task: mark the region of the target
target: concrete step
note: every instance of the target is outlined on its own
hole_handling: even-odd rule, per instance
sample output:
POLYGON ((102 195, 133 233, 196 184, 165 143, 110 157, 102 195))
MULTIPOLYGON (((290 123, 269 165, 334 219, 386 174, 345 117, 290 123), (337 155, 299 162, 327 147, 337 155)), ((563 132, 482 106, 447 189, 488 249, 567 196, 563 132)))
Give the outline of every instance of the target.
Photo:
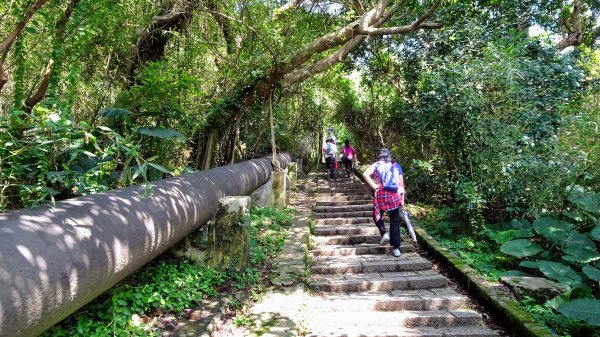
MULTIPOLYGON (((491 337, 498 336, 497 333, 483 326, 471 326, 430 327, 400 327, 392 323, 382 326, 371 326, 363 327, 352 325, 347 327, 335 325, 335 326, 324 324, 315 327, 305 336, 312 337, 367 337, 491 337)), ((334 319, 333 317, 328 319, 334 319)))
POLYGON ((321 213, 335 213, 344 212, 367 211, 373 211, 372 200, 368 203, 355 205, 340 205, 318 206, 314 209, 316 214, 321 213))
MULTIPOLYGON (((374 244, 340 245, 326 245, 318 247, 312 250, 313 257, 324 256, 343 256, 354 255, 377 254, 391 254, 391 247, 387 246, 380 246, 378 242, 374 244)), ((414 245, 407 243, 403 243, 400 248, 402 253, 408 253, 415 251, 414 245)))
POLYGON ((375 225, 373 221, 370 222, 372 223, 343 225, 338 226, 326 225, 319 225, 314 227, 314 234, 319 236, 334 235, 379 235, 379 230, 375 225))
POLYGON ((330 275, 326 274, 322 275, 312 275, 312 279, 309 285, 312 290, 327 292, 354 292, 377 291, 388 291, 404 289, 426 289, 447 286, 447 279, 439 274, 432 270, 425 270, 423 271, 415 271, 393 272, 371 273, 352 274, 342 275, 330 275))
POLYGON ((357 205, 370 205, 370 207, 373 207, 373 200, 370 196, 369 198, 361 198, 353 200, 332 200, 325 198, 321 198, 321 200, 317 200, 316 203, 317 208, 320 207, 324 207, 337 206, 341 207, 357 205))
POLYGON ((379 244, 381 239, 380 235, 378 234, 376 235, 349 235, 327 236, 319 236, 313 237, 314 241, 318 246, 325 245, 348 245, 371 244, 379 244))
MULTIPOLYGON (((364 195, 340 195, 336 196, 326 195, 319 194, 317 197, 317 206, 325 206, 323 205, 319 205, 318 202, 322 202, 333 201, 337 202, 346 201, 355 201, 359 200, 365 203, 368 201, 372 204, 372 195, 362 194, 364 195)), ((336 204, 339 205, 343 205, 341 204, 336 204)))
POLYGON ((315 223, 317 226, 322 225, 334 225, 357 224, 367 224, 373 221, 372 217, 366 216, 362 216, 364 217, 356 217, 350 218, 342 217, 332 218, 320 219, 316 219, 316 223, 315 223))
POLYGON ((447 286, 442 288, 438 288, 418 290, 396 290, 389 292, 379 292, 349 294, 329 293, 318 295, 310 299, 309 306, 317 309, 322 312, 335 311, 347 312, 372 310, 370 311, 390 311, 411 310, 415 311, 436 310, 455 310, 467 307, 470 303, 468 298, 456 292, 447 286))
POLYGON ((321 187, 317 188, 317 193, 330 193, 334 192, 341 193, 350 193, 350 194, 358 192, 359 193, 366 192, 370 194, 370 192, 366 187, 361 185, 359 186, 354 186, 351 185, 347 186, 343 186, 325 187, 321 187))
POLYGON ((363 199, 371 198, 373 196, 372 194, 365 191, 357 191, 352 193, 344 192, 321 192, 316 195, 319 200, 324 198, 335 197, 337 201, 344 201, 344 198, 355 198, 359 197, 363 199))
POLYGON ((343 218, 366 217, 372 217, 373 215, 373 209, 369 210, 353 211, 337 212, 315 213, 316 218, 343 218))
POLYGON ((399 331, 401 327, 432 327, 482 326, 482 319, 480 314, 470 310, 442 311, 444 310, 420 311, 413 311, 409 310, 398 312, 371 312, 367 311, 359 312, 322 312, 316 307, 306 318, 305 325, 317 331, 329 327, 338 327, 354 331, 352 328, 364 329, 368 328, 383 329, 386 331, 399 331))
POLYGON ((376 255, 358 255, 331 257, 322 256, 313 259, 311 268, 312 274, 345 274, 391 272, 426 270, 432 268, 431 262, 421 257, 418 254, 412 253, 410 254, 405 254, 399 257, 376 255))

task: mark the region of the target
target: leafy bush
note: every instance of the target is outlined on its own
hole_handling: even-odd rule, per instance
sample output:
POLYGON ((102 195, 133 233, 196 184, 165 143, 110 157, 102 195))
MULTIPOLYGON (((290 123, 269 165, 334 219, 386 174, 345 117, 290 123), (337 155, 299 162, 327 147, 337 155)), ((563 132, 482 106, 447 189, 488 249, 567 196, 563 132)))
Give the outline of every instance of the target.
MULTIPOLYGON (((181 134, 173 130, 162 128, 137 128, 138 133, 127 132, 128 138, 106 126, 96 126, 83 122, 74 123, 67 112, 38 106, 30 115, 16 109, 6 115, 0 115, 0 143, 4 146, 0 146, 0 210, 29 207, 75 196, 101 192, 120 187, 149 182, 172 172, 154 161, 157 157, 147 157, 143 154, 141 143, 144 135, 157 139, 170 138, 182 138, 181 134)), ((105 109, 100 114, 105 117, 116 118, 126 118, 131 113, 124 109, 105 109)))

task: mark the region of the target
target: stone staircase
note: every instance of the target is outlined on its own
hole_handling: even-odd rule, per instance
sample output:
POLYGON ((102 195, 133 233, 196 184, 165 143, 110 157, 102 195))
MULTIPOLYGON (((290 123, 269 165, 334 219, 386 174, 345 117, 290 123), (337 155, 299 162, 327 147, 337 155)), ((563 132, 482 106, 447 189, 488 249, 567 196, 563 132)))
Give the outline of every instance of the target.
POLYGON ((447 279, 432 269, 432 263, 416 253, 412 242, 406 236, 401 247, 402 257, 391 256, 390 247, 379 246, 380 235, 372 220, 372 195, 359 180, 340 178, 333 182, 321 177, 318 182, 313 242, 310 289, 315 292, 308 305, 304 325, 309 336, 374 336, 425 337, 490 337, 498 334, 484 326, 481 315, 471 309, 467 298, 448 287, 447 279))

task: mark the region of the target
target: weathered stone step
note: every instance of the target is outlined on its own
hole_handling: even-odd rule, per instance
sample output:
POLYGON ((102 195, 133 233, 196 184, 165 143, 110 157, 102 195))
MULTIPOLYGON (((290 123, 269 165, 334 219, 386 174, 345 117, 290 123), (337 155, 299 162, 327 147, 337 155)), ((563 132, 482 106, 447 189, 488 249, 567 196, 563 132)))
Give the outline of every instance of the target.
MULTIPOLYGON (((387 246, 382 246, 378 243, 374 244, 341 245, 327 245, 316 248, 312 250, 313 257, 324 256, 342 256, 353 255, 376 254, 391 254, 391 247, 387 246)), ((413 245, 408 243, 403 243, 400 248, 401 252, 404 253, 414 252, 415 250, 413 245)))
POLYGON ((322 312, 333 311, 340 311, 345 312, 370 310, 375 311, 389 311, 412 310, 416 311, 433 310, 455 310, 466 307, 469 303, 468 298, 447 287, 422 290, 395 290, 390 292, 378 293, 352 293, 348 294, 330 293, 318 295, 311 298, 309 306, 317 309, 322 312))
POLYGON ((317 194, 317 198, 339 197, 348 197, 346 198, 355 197, 368 198, 373 196, 373 194, 363 190, 364 191, 356 191, 351 193, 347 192, 321 192, 317 194))
MULTIPOLYGON (((400 328, 396 325, 388 325, 380 327, 376 326, 359 327, 354 325, 348 327, 327 325, 324 321, 322 326, 316 326, 306 335, 309 337, 342 337, 413 337, 490 337, 499 336, 495 332, 483 326, 446 327, 434 328, 436 327, 408 327, 400 328)), ((363 321, 369 318, 363 317, 363 321)))
POLYGON ((315 209, 315 213, 334 213, 343 212, 366 211, 373 211, 373 205, 370 199, 368 203, 353 205, 339 205, 317 206, 315 209))
POLYGON ((329 274, 368 273, 391 272, 414 271, 431 269, 432 263, 416 254, 411 254, 406 254, 400 257, 375 255, 358 255, 335 257, 321 257, 313 259, 311 269, 312 273, 317 274, 329 274))
POLYGON ((314 230, 314 234, 323 236, 330 235, 379 235, 379 230, 372 221, 371 223, 359 224, 354 224, 338 226, 326 225, 321 225, 315 226, 314 230))
POLYGON ((339 212, 315 213, 316 218, 344 218, 365 217, 369 217, 373 215, 373 211, 372 209, 370 210, 353 211, 339 212))
POLYGON ((359 200, 365 203, 366 201, 370 201, 372 205, 372 195, 368 194, 356 195, 347 195, 345 194, 336 196, 324 195, 320 194, 317 198, 317 204, 319 206, 318 202, 325 201, 333 201, 337 202, 346 201, 354 201, 359 200))
POLYGON ((423 271, 415 271, 393 272, 339 275, 334 274, 332 275, 313 275, 309 287, 314 290, 328 292, 353 292, 376 291, 389 291, 403 289, 426 289, 447 286, 447 279, 439 274, 432 270, 425 270, 423 271))
POLYGON ((318 219, 316 221, 316 225, 334 225, 357 224, 366 224, 372 222, 372 217, 366 216, 362 217, 355 217, 351 218, 341 217, 334 218, 318 219))
POLYGON ((325 187, 321 187, 317 188, 317 193, 332 193, 330 192, 346 193, 365 192, 369 193, 371 192, 365 188, 367 187, 360 185, 358 186, 347 186, 325 187))
POLYGON ((370 244, 379 244, 381 239, 380 235, 343 235, 339 236, 324 236, 314 237, 314 242, 318 245, 347 245, 370 244))
POLYGON ((306 326, 317 331, 331 327, 338 327, 352 331, 351 327, 355 327, 364 331, 368 328, 380 329, 386 331, 399 331, 401 327, 431 327, 482 326, 482 322, 481 315, 471 310, 443 311, 438 310, 428 311, 412 311, 408 310, 399 312, 322 312, 316 307, 306 318, 305 322, 306 326))
POLYGON ((322 198, 322 200, 317 200, 316 202, 316 206, 319 207, 337 206, 344 207, 342 206, 363 205, 369 205, 373 208, 373 200, 370 196, 369 198, 365 198, 352 200, 338 200, 336 201, 325 198, 322 198))

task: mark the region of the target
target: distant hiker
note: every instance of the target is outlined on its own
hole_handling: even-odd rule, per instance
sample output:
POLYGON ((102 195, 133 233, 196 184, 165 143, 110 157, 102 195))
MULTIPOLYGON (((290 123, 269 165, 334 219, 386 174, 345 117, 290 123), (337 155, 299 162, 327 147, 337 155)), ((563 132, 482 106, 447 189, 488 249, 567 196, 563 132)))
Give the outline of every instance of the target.
POLYGON ((350 142, 349 140, 345 140, 345 144, 341 149, 341 160, 345 167, 347 177, 350 177, 353 172, 353 164, 354 158, 356 154, 355 150, 351 144, 350 146, 350 142))
POLYGON ((328 172, 329 179, 335 179, 334 170, 337 154, 337 147, 334 143, 332 137, 328 137, 325 144, 322 149, 324 156, 326 165, 328 172))
POLYGON ((375 191, 373 203, 373 219, 380 232, 381 236, 380 244, 383 246, 389 242, 393 249, 393 255, 397 257, 401 256, 400 247, 402 239, 400 233, 400 211, 403 206, 405 193, 402 169, 400 165, 392 160, 389 150, 383 148, 380 151, 376 162, 368 167, 364 173, 364 176, 367 182, 375 191), (386 232, 383 217, 385 211, 387 211, 390 218, 390 236, 386 232), (371 175, 375 175, 379 179, 379 184, 376 184, 371 175))

